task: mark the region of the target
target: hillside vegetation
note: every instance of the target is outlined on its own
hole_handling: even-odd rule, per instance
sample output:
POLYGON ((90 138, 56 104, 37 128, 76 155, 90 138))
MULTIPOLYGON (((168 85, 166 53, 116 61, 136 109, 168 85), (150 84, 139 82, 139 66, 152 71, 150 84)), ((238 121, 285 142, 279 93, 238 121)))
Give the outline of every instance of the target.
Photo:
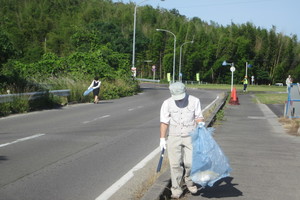
MULTIPOLYGON (((1 88, 0 93, 5 93, 7 88, 17 92, 31 89, 31 85, 42 82, 47 84, 47 78, 66 78, 74 80, 86 80, 90 82, 93 76, 98 75, 101 79, 112 83, 118 79, 129 79, 131 75, 133 20, 134 4, 114 3, 110 0, 0 0, 0 52, 1 88)), ((180 14, 177 9, 169 10, 147 6, 139 6, 137 10, 136 47, 136 58, 137 76, 143 78, 152 77, 151 65, 157 65, 156 78, 166 79, 168 73, 172 73, 173 59, 173 45, 174 37, 169 33, 156 31, 157 28, 169 30, 175 34, 177 43, 176 54, 176 80, 178 75, 179 47, 185 42, 194 40, 194 44, 187 44, 182 49, 182 68, 183 80, 195 80, 196 73, 200 74, 201 81, 212 83, 229 83, 232 75, 228 67, 222 66, 222 61, 234 62, 236 69, 234 82, 239 84, 245 74, 245 63, 247 62, 254 67, 248 68, 248 76, 255 76, 256 84, 271 84, 284 81, 288 74, 292 75, 295 81, 300 80, 300 47, 296 35, 287 36, 277 32, 275 26, 270 30, 258 27, 251 23, 241 24, 232 24, 225 27, 212 22, 206 22, 197 17, 190 19, 180 14)))

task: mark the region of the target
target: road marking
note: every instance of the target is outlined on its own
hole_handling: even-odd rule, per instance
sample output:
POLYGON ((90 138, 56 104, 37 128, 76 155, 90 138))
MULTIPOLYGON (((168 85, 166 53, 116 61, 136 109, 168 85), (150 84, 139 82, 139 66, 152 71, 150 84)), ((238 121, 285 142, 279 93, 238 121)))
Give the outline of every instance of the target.
POLYGON ((142 108, 145 106, 140 106, 133 108, 129 108, 128 111, 131 111, 142 108))
POLYGON ((266 119, 266 117, 264 116, 248 116, 249 119, 266 119))
POLYGON ((0 148, 6 146, 17 143, 28 140, 33 139, 44 135, 46 134, 37 134, 35 135, 34 135, 27 137, 15 140, 15 141, 9 143, 1 144, 0 143, 0 148))
POLYGON ((99 117, 89 121, 85 121, 81 123, 85 124, 89 123, 105 118, 110 117, 110 115, 106 115, 99 117))
POLYGON ((204 112, 212 106, 219 98, 219 96, 217 96, 216 99, 203 109, 202 112, 204 112))
POLYGON ((151 160, 160 153, 160 147, 158 147, 140 162, 129 171, 122 177, 107 189, 99 196, 94 200, 106 200, 110 198, 114 193, 124 185, 134 176, 134 172, 142 168, 151 160))

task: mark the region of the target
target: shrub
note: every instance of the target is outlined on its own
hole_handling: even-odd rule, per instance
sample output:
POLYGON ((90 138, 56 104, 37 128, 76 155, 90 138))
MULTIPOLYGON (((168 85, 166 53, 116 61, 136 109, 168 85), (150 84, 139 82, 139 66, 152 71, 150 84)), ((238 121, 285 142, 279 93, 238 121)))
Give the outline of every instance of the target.
POLYGON ((30 111, 29 110, 29 108, 28 99, 24 97, 16 97, 18 98, 13 98, 15 99, 11 102, 0 103, 0 116, 6 116, 10 114, 22 113, 30 111))
POLYGON ((62 106, 62 103, 60 98, 54 95, 47 93, 46 94, 39 98, 32 100, 28 101, 29 107, 30 107, 30 111, 32 111, 44 109, 48 109, 60 107, 62 106))
MULTIPOLYGON (((29 100, 26 98, 16 98, 13 102, 7 103, 0 103, 0 116, 5 116, 14 113, 20 113, 37 110, 46 109, 56 108, 66 104, 69 102, 76 103, 80 103, 89 102, 93 101, 93 95, 83 96, 83 92, 87 89, 91 82, 92 78, 88 76, 89 80, 80 80, 72 79, 67 77, 59 78, 51 77, 51 78, 39 80, 31 80, 35 83, 40 83, 37 85, 41 85, 45 88, 40 90, 44 91, 53 90, 70 89, 70 96, 66 97, 61 97, 47 93, 41 97, 33 100, 29 100)), ((130 79, 121 79, 109 80, 105 79, 101 80, 100 99, 101 100, 116 99, 121 97, 130 96, 135 94, 139 91, 139 87, 138 82, 130 79)))
POLYGON ((3 117, 1 116, 6 116, 10 114, 11 113, 10 104, 11 103, 0 103, 0 116, 3 117))
POLYGON ((29 106, 28 99, 24 97, 19 97, 12 100, 14 101, 10 103, 10 107, 11 113, 21 113, 28 112, 29 110, 29 106))

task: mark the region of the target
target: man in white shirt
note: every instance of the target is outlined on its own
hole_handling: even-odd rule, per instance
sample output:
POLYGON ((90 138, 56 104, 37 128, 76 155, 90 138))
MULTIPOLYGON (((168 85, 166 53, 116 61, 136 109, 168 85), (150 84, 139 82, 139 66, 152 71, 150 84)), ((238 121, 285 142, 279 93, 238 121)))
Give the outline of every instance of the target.
POLYGON ((183 178, 188 189, 191 193, 197 193, 198 190, 190 178, 190 174, 192 158, 192 143, 190 133, 195 129, 197 124, 201 127, 205 125, 200 103, 199 99, 191 95, 186 94, 186 89, 184 84, 180 82, 176 82, 169 86, 171 97, 163 102, 160 113, 160 147, 165 149, 168 145, 168 156, 170 165, 172 188, 171 186, 172 198, 180 198, 183 192, 181 185, 182 178, 183 178), (169 140, 166 141, 167 135, 169 140), (185 171, 183 168, 184 165, 185 171), (167 134, 167 130, 169 134, 167 134))

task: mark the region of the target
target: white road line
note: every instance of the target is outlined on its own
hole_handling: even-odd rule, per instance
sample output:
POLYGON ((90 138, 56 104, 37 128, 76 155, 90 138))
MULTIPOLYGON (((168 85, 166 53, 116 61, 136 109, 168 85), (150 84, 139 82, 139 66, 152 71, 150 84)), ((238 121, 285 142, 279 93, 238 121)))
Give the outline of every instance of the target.
POLYGON ((1 144, 0 143, 0 148, 3 147, 13 144, 28 140, 33 139, 44 135, 46 134, 37 134, 35 135, 34 135, 27 137, 15 140, 15 141, 9 143, 1 144))
POLYGON ((89 121, 87 121, 81 122, 84 124, 90 123, 95 121, 98 120, 105 118, 110 117, 110 115, 106 115, 99 117, 89 121))
POLYGON ((139 107, 129 108, 128 111, 131 111, 142 108, 145 106, 137 106, 139 107))
POLYGON ((114 193, 124 185, 134 176, 134 172, 142 168, 152 159, 160 152, 160 147, 158 147, 140 162, 129 171, 122 177, 107 189, 99 196, 94 200, 106 200, 110 198, 114 193))
POLYGON ((268 119, 264 116, 248 116, 249 119, 257 119, 261 120, 264 119, 268 119))
POLYGON ((205 112, 205 110, 210 108, 219 98, 219 96, 217 96, 216 99, 203 109, 202 112, 205 112))

